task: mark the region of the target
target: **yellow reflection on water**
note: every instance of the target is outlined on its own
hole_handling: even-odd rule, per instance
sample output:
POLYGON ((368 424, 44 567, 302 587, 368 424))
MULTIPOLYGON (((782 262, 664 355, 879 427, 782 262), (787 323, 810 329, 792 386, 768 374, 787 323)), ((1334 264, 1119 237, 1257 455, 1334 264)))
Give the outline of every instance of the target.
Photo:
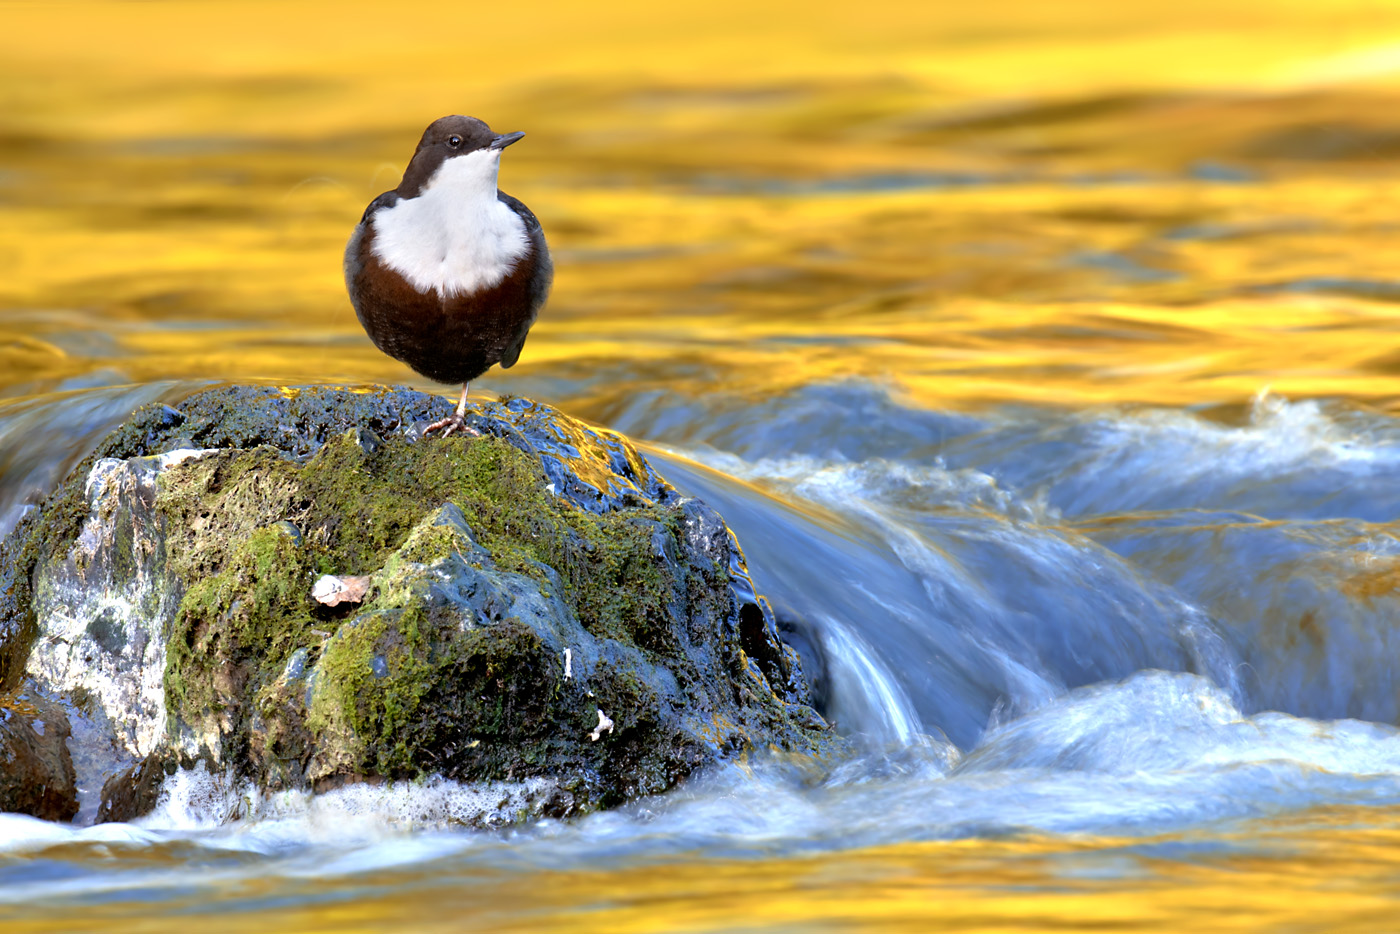
POLYGON ((718 385, 764 392, 814 380, 859 376, 888 380, 927 404, 960 408, 996 402, 1233 402, 1267 387, 1289 396, 1346 395, 1390 406, 1400 394, 1394 309, 1400 294, 1395 157, 1400 154, 1400 1, 1188 0, 1167 4, 994 2, 972 5, 741 3, 669 8, 639 3, 434 4, 94 2, 0 4, 0 393, 29 394, 96 371, 117 382, 183 377, 416 381, 362 337, 342 292, 339 250, 367 200, 394 184, 423 124, 444 112, 468 111, 531 135, 506 158, 502 183, 541 215, 560 262, 555 296, 516 371, 488 375, 485 386, 551 393, 585 415, 644 385, 701 392, 718 385))
MULTIPOLYGON (((619 934, 751 930, 890 931, 1216 931, 1371 932, 1394 930, 1400 855, 1400 814, 1391 809, 1335 808, 1284 819, 1255 821, 1216 835, 1192 834, 1153 839, 1036 837, 912 843, 843 852, 747 859, 669 856, 641 865, 562 870, 444 869, 431 863, 349 879, 280 880, 253 876, 203 894, 150 901, 104 898, 97 905, 23 909, 8 917, 6 930, 16 934, 76 930, 171 932, 206 926, 229 932, 299 931, 304 932, 405 931, 615 932, 619 934)), ((147 853, 148 868, 159 871, 161 860, 147 853)), ((182 863, 183 853, 164 857, 172 865, 182 863)))

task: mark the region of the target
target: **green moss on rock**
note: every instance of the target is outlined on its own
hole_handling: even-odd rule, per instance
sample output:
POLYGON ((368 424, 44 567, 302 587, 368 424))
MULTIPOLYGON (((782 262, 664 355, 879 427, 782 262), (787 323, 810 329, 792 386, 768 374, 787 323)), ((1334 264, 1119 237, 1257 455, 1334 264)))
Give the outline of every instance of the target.
MULTIPOLYGON (((384 436, 326 414, 369 404, 349 393, 317 389, 293 397, 314 418, 290 419, 285 397, 229 390, 187 403, 181 420, 138 415, 105 450, 142 438, 137 455, 178 431, 237 439, 241 444, 168 467, 159 474, 154 512, 162 535, 166 574, 181 595, 168 627, 164 682, 171 748, 184 762, 197 755, 270 787, 326 787, 348 779, 440 776, 469 781, 549 777, 559 790, 549 809, 562 815, 665 789, 696 767, 748 747, 818 748, 826 741, 825 726, 808 707, 794 652, 780 644, 771 617, 753 595, 726 527, 704 505, 675 496, 626 442, 524 400, 489 406, 476 417, 486 437, 420 440, 401 423, 384 436), (331 608, 313 601, 312 585, 321 574, 369 577, 363 602, 331 608), (601 710, 615 723, 611 732, 592 737, 601 710), (294 444, 278 440, 284 421, 292 421, 294 444)), ((71 481, 41 521, 77 534, 71 481)), ((399 410, 422 401, 404 392, 399 410)))

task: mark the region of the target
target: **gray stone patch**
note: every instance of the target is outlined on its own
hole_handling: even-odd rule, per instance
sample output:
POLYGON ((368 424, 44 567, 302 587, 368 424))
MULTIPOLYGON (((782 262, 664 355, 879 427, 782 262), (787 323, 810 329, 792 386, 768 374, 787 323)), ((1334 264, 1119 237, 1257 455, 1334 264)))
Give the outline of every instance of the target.
POLYGON ((71 549, 35 571, 34 608, 39 631, 25 671, 39 689, 89 711, 95 708, 115 727, 118 745, 134 758, 150 754, 164 737, 166 716, 163 683, 166 637, 181 597, 180 588, 166 578, 162 523, 155 509, 158 476, 167 468, 210 452, 186 448, 152 456, 126 459, 102 458, 95 463, 84 485, 89 512, 71 549))

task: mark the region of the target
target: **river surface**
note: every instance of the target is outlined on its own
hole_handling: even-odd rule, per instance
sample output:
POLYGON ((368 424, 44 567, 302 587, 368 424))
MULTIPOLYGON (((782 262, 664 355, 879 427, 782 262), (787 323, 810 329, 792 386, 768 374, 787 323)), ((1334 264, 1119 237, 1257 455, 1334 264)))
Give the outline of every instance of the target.
POLYGON ((629 435, 674 485, 713 504, 737 532, 756 582, 813 659, 824 712, 852 742, 846 757, 819 763, 758 754, 611 813, 481 833, 455 825, 481 792, 438 782, 264 798, 200 772, 180 775, 155 814, 133 825, 65 826, 0 815, 0 924, 6 932, 309 931, 1376 931, 1400 929, 1400 125, 1400 1, 1193 0, 1164 4, 989 2, 961 11, 894 3, 540 4, 528 11, 457 4, 332 2, 74 3, 0 3, 0 533, 135 407, 223 382, 430 385, 372 348, 344 300, 339 251, 366 202, 395 183, 423 125, 443 113, 468 112, 529 136, 505 155, 501 184, 539 214, 559 265, 555 293, 515 368, 483 377, 475 394, 527 394, 629 435))

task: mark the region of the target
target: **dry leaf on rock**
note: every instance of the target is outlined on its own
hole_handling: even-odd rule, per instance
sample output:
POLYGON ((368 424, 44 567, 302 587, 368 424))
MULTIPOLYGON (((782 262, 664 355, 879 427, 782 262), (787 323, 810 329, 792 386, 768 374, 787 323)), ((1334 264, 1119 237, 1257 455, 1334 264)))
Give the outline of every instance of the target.
POLYGON ((323 575, 313 586, 312 595, 315 600, 324 605, 333 607, 343 603, 357 604, 363 601, 370 582, 370 576, 349 576, 339 577, 332 575, 323 575))

